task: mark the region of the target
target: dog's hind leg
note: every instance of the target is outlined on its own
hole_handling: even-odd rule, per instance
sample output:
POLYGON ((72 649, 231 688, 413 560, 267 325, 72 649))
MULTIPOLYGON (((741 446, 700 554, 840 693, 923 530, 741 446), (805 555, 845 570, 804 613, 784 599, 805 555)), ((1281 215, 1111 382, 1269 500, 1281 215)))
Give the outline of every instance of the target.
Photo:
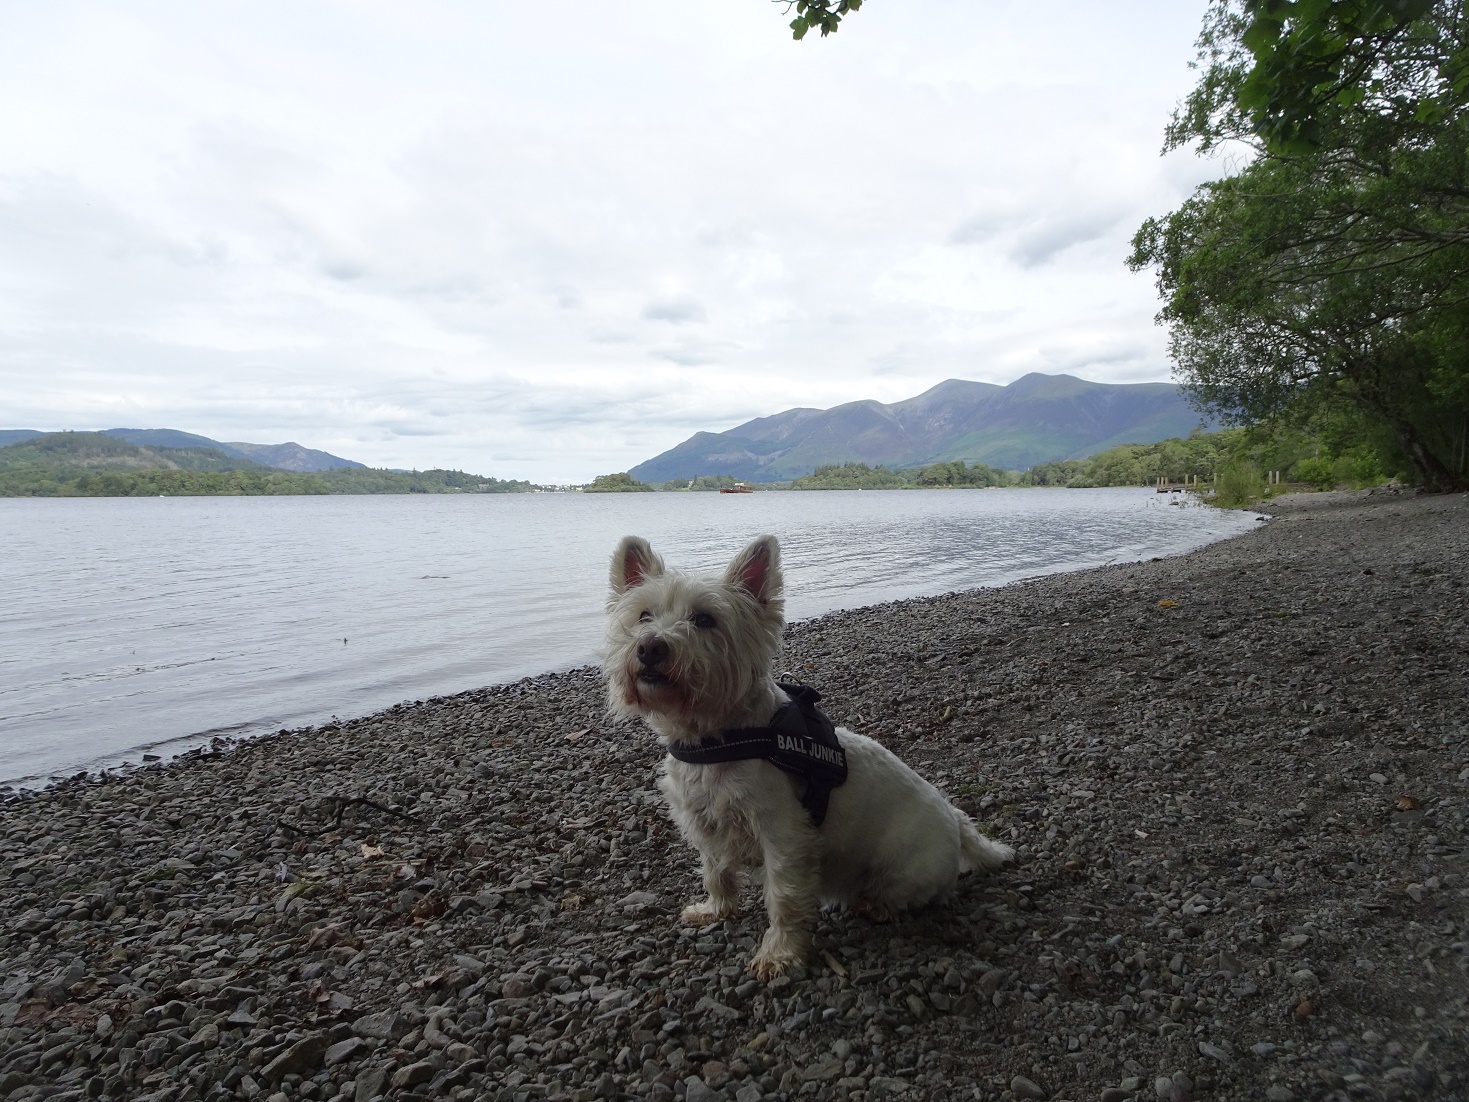
POLYGON ((721 921, 733 916, 738 910, 739 902, 740 876, 735 868, 704 853, 701 857, 703 881, 707 896, 706 900, 686 906, 681 913, 681 921, 688 925, 702 926, 721 921))
POLYGON ((768 982, 805 963, 811 950, 813 929, 819 914, 818 892, 819 880, 819 843, 814 832, 808 827, 805 832, 808 836, 793 845, 790 838, 783 839, 779 847, 766 844, 764 853, 765 901, 770 925, 750 965, 751 972, 761 981, 768 982))

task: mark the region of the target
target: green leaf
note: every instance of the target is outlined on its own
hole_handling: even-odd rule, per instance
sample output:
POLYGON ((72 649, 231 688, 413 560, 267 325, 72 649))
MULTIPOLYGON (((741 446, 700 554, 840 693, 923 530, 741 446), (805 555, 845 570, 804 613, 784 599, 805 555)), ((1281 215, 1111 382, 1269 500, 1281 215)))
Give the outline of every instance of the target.
POLYGON ((810 27, 810 23, 807 18, 798 16, 789 24, 793 32, 793 38, 798 41, 804 38, 810 27))
POLYGON ((1244 33, 1241 40, 1244 46, 1250 50, 1257 58, 1273 49, 1280 39, 1282 24, 1277 20, 1262 16, 1254 20, 1244 33))

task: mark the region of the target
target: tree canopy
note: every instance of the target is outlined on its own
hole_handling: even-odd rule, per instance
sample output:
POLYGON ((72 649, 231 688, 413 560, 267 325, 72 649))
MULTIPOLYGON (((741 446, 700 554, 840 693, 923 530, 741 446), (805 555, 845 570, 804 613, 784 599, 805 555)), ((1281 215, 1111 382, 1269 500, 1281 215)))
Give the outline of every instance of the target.
POLYGON ((1464 12, 1456 3, 1216 0, 1200 41, 1203 77, 1168 129, 1167 149, 1195 141, 1205 151, 1226 142, 1245 143, 1252 159, 1233 176, 1203 185, 1176 212, 1145 222, 1133 241, 1132 268, 1155 268, 1177 372, 1196 403, 1235 424, 1279 417, 1310 417, 1331 406, 1355 406, 1430 488, 1465 487, 1469 386, 1469 122, 1463 109, 1464 12))

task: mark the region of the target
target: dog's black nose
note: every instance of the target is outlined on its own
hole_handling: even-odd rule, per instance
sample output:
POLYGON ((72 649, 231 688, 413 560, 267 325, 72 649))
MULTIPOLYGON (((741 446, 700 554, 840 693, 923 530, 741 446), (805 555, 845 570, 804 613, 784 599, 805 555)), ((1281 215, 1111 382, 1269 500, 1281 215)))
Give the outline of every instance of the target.
POLYGON ((641 665, 648 668, 652 668, 662 664, 668 657, 669 649, 667 644, 661 639, 657 637, 650 637, 639 641, 636 648, 637 657, 641 665))

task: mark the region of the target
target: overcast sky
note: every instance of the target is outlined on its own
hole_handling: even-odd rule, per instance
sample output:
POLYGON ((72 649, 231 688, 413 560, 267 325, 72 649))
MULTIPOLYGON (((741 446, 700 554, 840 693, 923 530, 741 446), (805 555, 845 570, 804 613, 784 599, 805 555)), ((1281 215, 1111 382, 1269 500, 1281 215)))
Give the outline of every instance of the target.
POLYGON ((1188 155, 1158 156, 1167 115, 1188 89, 1203 0, 1004 2, 997 0, 872 0, 833 37, 792 42, 781 5, 758 0, 560 0, 556 3, 402 0, 76 3, 0 4, 0 406, 0 428, 174 427, 226 440, 303 443, 381 467, 448 467, 534 481, 582 481, 647 459, 701 429, 716 431, 790 407, 905 398, 949 377, 1006 383, 1033 370, 1111 382, 1166 380, 1170 374, 1151 276, 1125 270, 1128 241, 1143 217, 1168 211, 1216 169, 1188 155))

